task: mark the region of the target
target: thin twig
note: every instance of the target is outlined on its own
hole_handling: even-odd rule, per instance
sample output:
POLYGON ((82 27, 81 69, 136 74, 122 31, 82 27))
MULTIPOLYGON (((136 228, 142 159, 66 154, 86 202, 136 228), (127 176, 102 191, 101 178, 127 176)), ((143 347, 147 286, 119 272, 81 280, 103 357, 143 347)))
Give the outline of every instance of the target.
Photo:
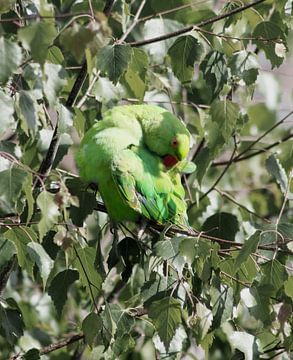
POLYGON ((87 90, 85 94, 80 100, 76 106, 78 108, 79 108, 83 105, 86 100, 90 95, 93 88, 100 75, 100 71, 98 71, 94 76, 90 84, 89 85, 87 90))
POLYGON ((156 17, 159 17, 173 13, 193 6, 196 5, 206 4, 208 2, 213 0, 204 0, 202 1, 195 1, 188 4, 181 5, 173 8, 152 14, 144 17, 140 18, 138 22, 144 22, 148 20, 152 19, 156 17))
MULTIPOLYGON (((72 334, 74 335, 70 335, 65 339, 55 343, 53 343, 40 349, 39 351, 41 355, 47 354, 67 346, 78 341, 82 340, 84 337, 84 335, 82 334, 72 334)), ((13 356, 8 360, 16 360, 22 356, 24 354, 18 354, 13 356)))
POLYGON ((243 286, 248 287, 246 288, 250 288, 251 286, 251 284, 250 283, 246 283, 238 279, 227 273, 223 271, 220 271, 220 275, 221 274, 240 284, 243 286))
MULTIPOLYGON (((51 141, 45 157, 42 162, 38 172, 43 179, 48 175, 50 171, 58 149, 60 137, 59 133, 58 120, 57 120, 51 141)), ((80 90, 81 90, 83 84, 86 78, 87 74, 87 64, 86 60, 84 60, 80 71, 73 86, 66 102, 66 106, 70 108, 73 106, 80 90)), ((107 0, 103 11, 106 16, 109 16, 114 0, 107 0)), ((36 180, 34 186, 37 187, 39 186, 39 180, 36 180)))
POLYGON ((258 0, 254 2, 234 9, 229 12, 222 14, 206 20, 204 20, 197 24, 188 26, 173 32, 168 33, 163 35, 148 39, 132 42, 129 43, 130 46, 138 47, 141 46, 161 41, 169 39, 192 31, 195 27, 198 28, 211 24, 231 16, 236 14, 242 12, 247 9, 257 5, 265 1, 266 0, 258 0))
MULTIPOLYGON (((254 152, 250 154, 243 156, 239 158, 238 156, 234 158, 233 163, 234 163, 246 160, 266 152, 272 148, 281 144, 287 141, 292 138, 293 138, 293 134, 290 134, 277 141, 272 144, 268 145, 262 149, 257 150, 254 152)), ((221 166, 225 165, 230 161, 215 161, 217 162, 213 162, 211 166, 213 167, 216 166, 221 166)))
POLYGON ((215 187, 214 189, 222 196, 224 197, 235 204, 239 207, 241 208, 250 214, 268 223, 271 223, 271 221, 265 218, 264 218, 256 213, 248 209, 248 208, 241 204, 236 201, 235 199, 225 192, 215 187))
MULTIPOLYGON (((237 147, 236 141, 234 136, 234 148, 229 161, 228 162, 226 166, 218 178, 215 182, 206 193, 205 193, 200 197, 199 201, 203 200, 210 192, 212 192, 217 185, 223 177, 231 165, 232 165, 235 153, 236 153, 237 147)), ((191 206, 193 206, 192 204, 191 206)))
POLYGON ((240 158, 250 150, 253 146, 259 142, 271 132, 276 128, 285 122, 287 118, 289 118, 293 113, 293 111, 291 111, 283 118, 266 131, 259 137, 254 141, 245 149, 236 156, 234 160, 235 162, 235 159, 239 159, 240 158))
POLYGON ((246 37, 240 37, 232 36, 224 34, 219 34, 194 26, 194 30, 199 32, 207 34, 213 36, 229 40, 243 41, 247 40, 248 41, 254 41, 252 40, 260 41, 268 43, 272 42, 275 43, 283 43, 283 40, 279 38, 270 38, 270 39, 259 36, 259 37, 248 36, 246 37))
POLYGON ((137 24, 141 13, 145 5, 146 1, 147 0, 143 0, 140 5, 138 9, 131 25, 130 26, 122 36, 119 40, 118 43, 121 43, 126 39, 133 29, 137 24))
POLYGON ((15 21, 24 20, 39 20, 54 19, 58 19, 69 18, 82 15, 92 15, 88 12, 78 12, 74 13, 68 13, 52 15, 53 16, 32 15, 22 16, 21 18, 17 17, 9 18, 2 18, 0 19, 0 23, 17 22, 15 21))
POLYGON ((278 223, 279 224, 285 208, 285 206, 287 202, 290 188, 291 182, 293 175, 293 169, 292 169, 289 175, 289 177, 285 192, 284 197, 284 199, 281 208, 280 212, 276 221, 276 227, 278 227, 278 223))

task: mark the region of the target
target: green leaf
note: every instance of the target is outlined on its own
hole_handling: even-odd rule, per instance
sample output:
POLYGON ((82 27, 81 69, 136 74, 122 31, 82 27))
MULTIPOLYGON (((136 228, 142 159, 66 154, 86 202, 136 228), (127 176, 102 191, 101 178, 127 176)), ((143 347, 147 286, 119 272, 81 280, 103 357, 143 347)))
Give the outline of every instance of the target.
POLYGON ((288 277, 284 267, 278 260, 271 260, 261 265, 261 269, 262 269, 264 275, 261 282, 262 285, 269 284, 273 286, 275 291, 277 291, 283 286, 285 281, 288 277))
POLYGON ((38 266, 43 283, 43 288, 45 289, 48 278, 54 266, 54 262, 49 256, 43 247, 39 243, 35 242, 31 242, 27 244, 26 243, 27 249, 27 251, 30 257, 36 264, 38 266))
POLYGON ((219 212, 207 218, 202 227, 202 231, 208 232, 209 235, 223 239, 233 241, 238 230, 239 230, 239 226, 238 221, 236 216, 229 213, 223 212, 219 212))
POLYGON ((233 331, 228 337, 230 343, 232 347, 237 349, 241 351, 245 356, 245 360, 253 360, 259 358, 258 356, 258 352, 256 350, 255 337, 252 335, 246 332, 242 331, 243 332, 237 331, 233 331))
POLYGON ((47 98, 50 105, 53 106, 58 102, 57 95, 67 82, 66 77, 66 73, 64 69, 61 65, 58 65, 50 63, 45 63, 44 68, 45 79, 47 79, 43 82, 44 86, 44 91, 46 98, 47 98))
POLYGON ((132 50, 130 46, 126 45, 121 45, 109 45, 104 47, 99 51, 97 59, 97 65, 100 70, 108 76, 111 81, 115 84, 119 81, 120 78, 126 70, 132 55, 132 50))
POLYGON ((131 351, 133 351, 136 345, 136 341, 134 339, 130 334, 126 333, 120 338, 116 339, 115 340, 113 347, 113 351, 117 358, 121 358, 118 356, 123 354, 123 355, 127 354, 131 351))
POLYGON ((13 6, 16 2, 16 0, 1 0, 0 5, 0 14, 4 14, 8 12, 9 12, 9 11, 13 6))
POLYGON ((15 124, 13 116, 14 112, 13 100, 10 96, 6 95, 0 88, 0 115, 1 119, 0 126, 0 136, 4 133, 9 129, 15 128, 15 124))
POLYGON ((95 338, 97 336, 99 336, 99 332, 101 331, 103 326, 103 322, 100 316, 93 312, 89 314, 88 314, 82 323, 82 330, 85 337, 85 340, 88 345, 92 346, 95 338))
POLYGON ((29 350, 22 356, 22 359, 27 360, 37 360, 41 359, 40 355, 40 351, 38 349, 34 348, 29 350))
POLYGON ((223 53, 216 51, 210 51, 206 56, 201 63, 199 69, 202 71, 204 79, 208 88, 210 89, 212 95, 211 98, 215 99, 222 89, 228 78, 228 73, 226 61, 225 56, 223 53))
POLYGON ((144 96, 146 88, 146 73, 149 66, 149 60, 147 55, 142 49, 132 48, 132 55, 131 62, 128 67, 123 77, 123 85, 126 86, 128 92, 131 96, 142 100, 144 96))
POLYGON ((17 70, 18 66, 21 64, 22 58, 21 48, 16 43, 4 38, 5 37, 0 37, 0 83, 5 84, 9 78, 12 73, 17 70))
POLYGON ((86 289, 91 300, 93 300, 92 296, 96 299, 99 294, 101 290, 102 280, 100 275, 97 271, 95 265, 96 249, 91 247, 87 247, 85 248, 79 248, 75 250, 76 257, 73 262, 73 266, 78 270, 80 278, 82 284, 86 289))
POLYGON ((18 37, 25 49, 29 51, 33 59, 43 65, 47 56, 49 44, 50 46, 57 34, 56 27, 55 29, 54 23, 50 22, 38 21, 40 22, 35 22, 22 28, 18 32, 18 37))
POLYGON ((33 187, 33 177, 31 173, 30 173, 28 174, 27 175, 27 179, 23 186, 23 190, 25 194, 25 196, 27 207, 27 215, 26 222, 28 223, 30 221, 33 214, 34 206, 33 187))
POLYGON ((60 65, 64 62, 64 58, 62 53, 59 47, 55 46, 51 46, 48 50, 47 61, 50 62, 54 64, 60 64, 60 65))
POLYGON ((180 253, 179 248, 180 240, 184 239, 181 237, 176 237, 169 240, 160 241, 155 244, 154 249, 154 253, 158 256, 162 257, 164 260, 168 260, 171 264, 172 263, 176 270, 181 274, 185 263, 186 262, 184 258, 180 253))
POLYGON ((0 216, 4 216, 12 213, 17 213, 17 201, 19 200, 22 190, 22 188, 27 179, 27 173, 23 170, 14 166, 10 166, 10 168, 6 170, 0 172, 0 176, 1 180, 0 185, 0 216))
POLYGON ((48 289, 48 293, 52 299, 58 315, 60 317, 62 313, 63 308, 67 300, 67 295, 69 287, 73 284, 74 281, 78 280, 79 276, 78 272, 75 270, 70 269, 66 269, 58 273, 52 280, 48 289))
POLYGON ((176 299, 172 297, 167 297, 160 300, 152 302, 149 308, 148 313, 149 317, 151 318, 160 337, 164 344, 167 351, 168 351, 170 343, 175 335, 176 330, 182 322, 181 317, 181 309, 180 302, 176 299))
MULTIPOLYGON (((151 19, 145 22, 143 29, 144 38, 148 39, 149 38, 155 37, 169 33, 178 30, 183 27, 183 24, 176 21, 164 18, 158 19, 151 19)), ((174 43, 175 39, 170 37, 169 39, 162 41, 153 43, 146 46, 146 48, 151 56, 152 60, 157 64, 162 64, 169 48, 174 43)))
POLYGON ((60 41, 61 43, 67 51, 71 52, 77 61, 80 62, 84 56, 86 49, 90 43, 94 40, 95 36, 95 32, 91 29, 75 22, 74 22, 72 26, 68 27, 67 29, 63 31, 60 37, 60 41))
POLYGON ((28 254, 27 244, 33 241, 37 241, 37 236, 31 228, 22 226, 22 227, 15 228, 11 229, 4 233, 5 238, 10 240, 14 245, 16 249, 17 257, 19 266, 26 270, 29 275, 33 276, 33 269, 34 263, 28 254))
POLYGON ((3 308, 0 302, 0 329, 0 333, 4 333, 5 337, 5 340, 11 345, 15 344, 18 340, 23 334, 23 332, 24 324, 22 319, 22 315, 18 309, 5 308, 3 308))
POLYGON ((71 219, 75 225, 81 227, 84 221, 88 215, 92 213, 96 205, 96 197, 94 193, 87 191, 88 184, 84 183, 78 178, 68 178, 66 181, 66 185, 71 195, 78 197, 79 207, 71 205, 70 208, 70 213, 71 219))
POLYGON ((234 54, 229 63, 229 66, 231 70, 232 75, 233 75, 244 81, 247 86, 252 85, 256 81, 258 74, 258 69, 259 67, 256 55, 250 52, 244 50, 234 54))
POLYGON ((283 194, 285 195, 288 184, 288 179, 285 171, 278 159, 275 155, 271 155, 267 158, 266 162, 266 166, 267 170, 275 179, 279 185, 281 189, 283 194))
POLYGON ((16 250, 12 242, 5 238, 0 236, 0 268, 7 263, 16 252, 16 250))
POLYGON ((258 49, 263 50, 265 54, 267 59, 271 62, 272 68, 280 66, 283 62, 285 56, 279 56, 278 50, 278 46, 283 46, 286 53, 286 39, 284 33, 281 28, 274 23, 270 21, 265 21, 258 24, 254 30, 253 37, 259 37, 268 41, 254 40, 252 41, 257 45, 258 49), (284 44, 277 44, 275 40, 282 40, 284 44))
POLYGON ((64 133, 69 131, 73 124, 72 114, 68 109, 68 108, 61 104, 58 104, 56 109, 58 113, 59 116, 58 121, 59 119, 59 124, 58 129, 60 133, 64 133))
POLYGON ((21 118, 22 122, 21 124, 23 129, 28 136, 30 132, 31 133, 33 134, 36 132, 37 128, 38 110, 37 106, 38 106, 36 99, 33 96, 33 92, 31 91, 27 91, 21 90, 18 97, 19 117, 21 118))
POLYGON ((116 338, 121 338, 126 333, 130 332, 134 324, 134 320, 120 305, 116 304, 112 304, 106 303, 105 310, 103 314, 103 323, 106 330, 107 337, 110 334, 116 338))
POLYGON ((211 310, 207 308, 204 304, 203 304, 199 302, 196 304, 197 326, 196 330, 198 333, 198 338, 203 339, 206 335, 212 324, 213 318, 213 314, 211 310))
POLYGON ((59 212, 58 207, 54 201, 54 195, 46 191, 42 191, 39 195, 37 199, 37 204, 41 211, 42 215, 41 219, 38 225, 38 228, 40 236, 40 240, 42 240, 44 236, 54 225, 58 220, 59 212))
POLYGON ((233 300, 234 296, 233 289, 223 284, 221 286, 219 283, 217 287, 212 286, 210 289, 211 302, 210 303, 212 309, 213 319, 213 328, 221 327, 221 324, 231 319, 233 314, 233 300))
POLYGON ((240 110, 239 105, 230 101, 226 99, 222 101, 214 101, 211 106, 210 111, 212 121, 216 122, 219 126, 219 129, 222 135, 226 142, 228 142, 233 134, 235 129, 240 110))
POLYGON ((192 264, 195 259, 197 254, 198 254, 198 239, 189 237, 182 237, 182 240, 181 240, 179 245, 180 255, 182 255, 187 263, 190 265, 192 264))
POLYGON ((270 110, 264 103, 258 103, 252 105, 248 107, 247 112, 249 119, 248 125, 250 129, 256 126, 258 129, 264 132, 265 131, 270 127, 273 126, 276 120, 276 115, 275 111, 270 110))
POLYGON ((290 297, 292 300, 293 298, 293 276, 289 276, 287 280, 286 280, 284 284, 284 288, 286 295, 290 297))
POLYGON ((148 302, 152 302, 155 297, 162 293, 166 294, 166 292, 170 292, 174 287, 176 285, 177 281, 176 279, 170 276, 166 277, 161 276, 156 273, 151 274, 151 279, 145 282, 141 289, 141 296, 145 303, 148 302))
POLYGON ((245 262, 251 253, 254 253, 257 249, 258 244, 260 240, 260 235, 259 231, 257 231, 247 240, 244 243, 234 263, 234 268, 235 270, 239 269, 243 262, 245 262))
POLYGON ((190 35, 178 37, 174 43, 168 51, 168 53, 171 59, 171 63, 172 69, 176 77, 183 83, 190 82, 192 78, 194 71, 194 63, 200 60, 201 55, 203 51, 203 47, 202 46, 197 39, 190 35))

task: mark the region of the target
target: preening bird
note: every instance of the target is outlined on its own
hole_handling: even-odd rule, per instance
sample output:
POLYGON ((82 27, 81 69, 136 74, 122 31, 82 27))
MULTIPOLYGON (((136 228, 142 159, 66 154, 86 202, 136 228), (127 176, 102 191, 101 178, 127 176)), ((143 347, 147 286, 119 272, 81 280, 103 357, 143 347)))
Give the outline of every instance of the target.
POLYGON ((96 183, 111 219, 115 221, 135 221, 142 217, 154 221, 159 224, 172 223, 183 226, 188 225, 186 211, 185 192, 181 182, 180 172, 184 171, 185 159, 189 151, 190 141, 190 135, 184 124, 175 116, 163 108, 149 105, 129 105, 127 106, 119 106, 107 111, 101 121, 97 121, 85 135, 81 142, 79 150, 76 156, 76 162, 82 178, 89 183, 96 183))

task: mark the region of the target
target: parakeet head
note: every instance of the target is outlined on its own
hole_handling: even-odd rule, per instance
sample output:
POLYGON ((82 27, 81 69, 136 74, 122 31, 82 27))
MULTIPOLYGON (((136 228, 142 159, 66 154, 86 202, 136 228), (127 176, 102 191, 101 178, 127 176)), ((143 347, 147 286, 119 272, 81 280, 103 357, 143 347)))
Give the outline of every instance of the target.
POLYGON ((188 154, 190 146, 190 134, 183 122, 168 111, 164 110, 157 114, 156 118, 149 121, 143 121, 144 125, 144 140, 149 149, 163 158, 163 163, 168 167, 173 167, 177 162, 186 158, 188 154))

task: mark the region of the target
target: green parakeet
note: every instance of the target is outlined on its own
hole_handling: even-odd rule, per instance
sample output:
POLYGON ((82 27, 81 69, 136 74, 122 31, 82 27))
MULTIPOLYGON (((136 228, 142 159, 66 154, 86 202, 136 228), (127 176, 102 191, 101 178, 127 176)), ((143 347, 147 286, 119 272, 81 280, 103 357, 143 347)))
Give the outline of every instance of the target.
POLYGON ((81 142, 76 158, 76 162, 80 172, 80 176, 87 182, 96 183, 111 219, 115 221, 122 221, 126 220, 135 221, 141 217, 149 219, 161 224, 168 222, 180 225, 188 225, 186 211, 185 192, 181 183, 180 172, 189 151, 190 141, 190 135, 184 124, 180 120, 162 107, 147 105, 130 105, 128 106, 118 106, 106 112, 102 120, 97 122, 85 135, 81 142))

